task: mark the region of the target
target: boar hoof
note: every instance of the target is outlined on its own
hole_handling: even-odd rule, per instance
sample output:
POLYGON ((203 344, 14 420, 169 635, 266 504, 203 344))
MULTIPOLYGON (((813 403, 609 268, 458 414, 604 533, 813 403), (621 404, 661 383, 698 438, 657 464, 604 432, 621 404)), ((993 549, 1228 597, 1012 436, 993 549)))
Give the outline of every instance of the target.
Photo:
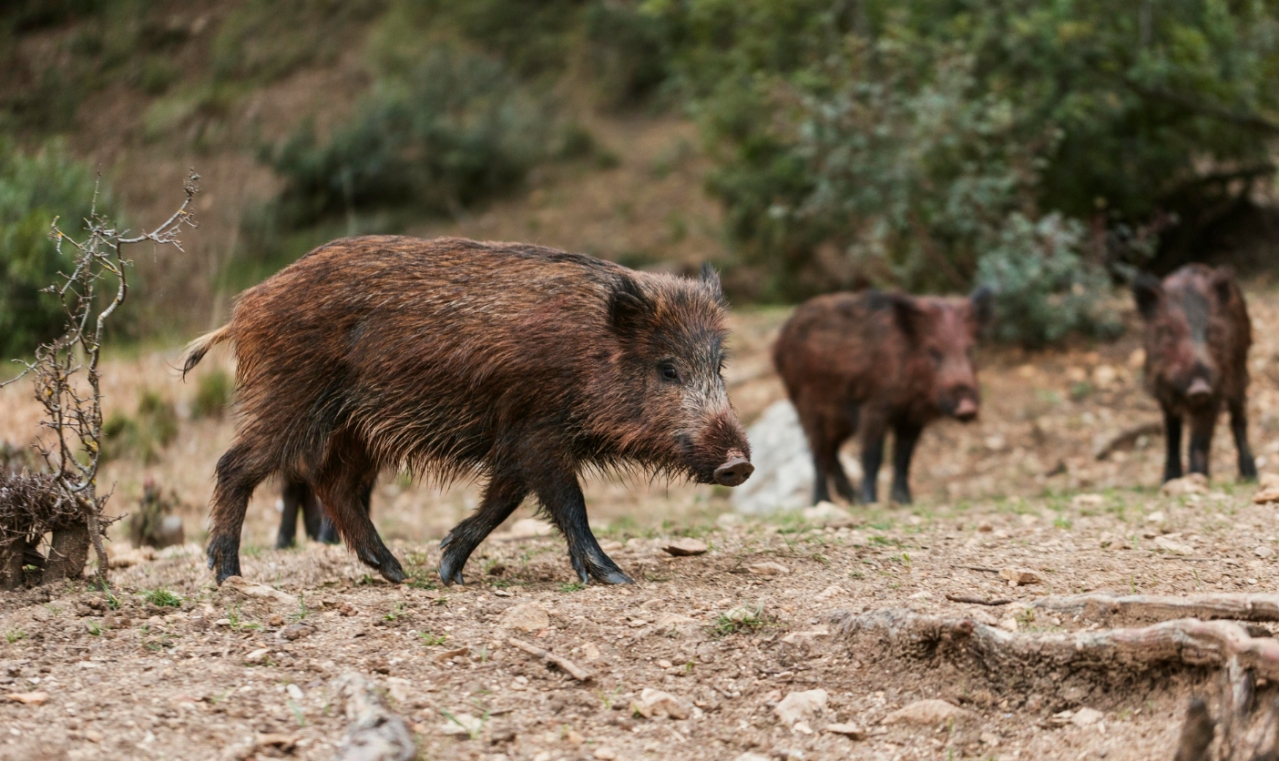
POLYGON ((208 567, 215 572, 215 580, 219 586, 228 578, 241 575, 238 554, 238 545, 235 541, 216 538, 210 541, 207 549, 208 567))
POLYGON ((592 576, 596 581, 606 584, 615 585, 635 583, 633 579, 619 569, 612 569, 610 570, 593 573, 592 576))
POLYGON ((441 579, 444 584, 450 586, 454 584, 460 585, 464 584, 462 570, 466 560, 458 561, 446 555, 441 559, 439 567, 439 574, 441 579))
POLYGON ((586 584, 593 580, 601 583, 613 585, 622 584, 634 584, 633 580, 605 556, 593 561, 582 557, 572 556, 572 563, 581 584, 586 584))

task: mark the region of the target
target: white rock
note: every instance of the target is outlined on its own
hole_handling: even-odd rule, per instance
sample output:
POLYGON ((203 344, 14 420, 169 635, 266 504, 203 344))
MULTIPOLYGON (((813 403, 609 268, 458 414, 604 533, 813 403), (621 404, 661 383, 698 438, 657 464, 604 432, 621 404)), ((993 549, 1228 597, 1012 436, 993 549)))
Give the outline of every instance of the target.
POLYGON ((752 574, 764 576, 771 576, 784 575, 790 572, 786 566, 776 562, 768 561, 752 564, 747 566, 747 570, 752 574))
POLYGON ((783 724, 792 725, 799 721, 819 715, 824 711, 828 700, 828 694, 824 689, 790 692, 774 709, 775 714, 783 724))
POLYGON ((667 717, 677 720, 687 719, 693 713, 692 705, 686 700, 670 693, 650 688, 645 688, 638 699, 631 702, 631 712, 638 713, 646 718, 656 718, 667 717))
POLYGON ((970 712, 940 699, 927 699, 912 703, 887 715, 883 720, 883 724, 894 724, 901 723, 924 726, 934 726, 940 724, 952 722, 959 723, 975 716, 970 712))
POLYGON ((617 753, 607 746, 603 746, 595 750, 593 754, 594 758, 600 761, 613 761, 618 758, 617 753))
POLYGON ((1274 550, 1267 546, 1262 545, 1254 548, 1254 554, 1260 558, 1268 558, 1274 556, 1274 550))
POLYGON ((482 730, 483 722, 480 718, 472 716, 468 713, 461 712, 452 714, 450 719, 440 726, 440 732, 447 736, 470 737, 477 734, 482 730))
POLYGON ((815 600, 822 601, 844 594, 847 592, 843 588, 836 585, 832 585, 823 590, 814 597, 815 600))
POLYGON ((823 501, 812 507, 802 510, 802 517, 807 521, 820 524, 824 526, 836 528, 855 525, 856 521, 851 512, 828 501, 823 501))
POLYGON ((268 660, 269 648, 261 648, 252 651, 245 656, 245 665, 259 665, 263 664, 268 660))
POLYGON ((1193 473, 1181 478, 1170 480, 1162 485, 1160 493, 1165 496, 1183 496, 1195 494, 1206 494, 1208 490, 1208 480, 1203 474, 1193 473))
MULTIPOLYGON (((814 470, 806 439, 794 408, 788 400, 782 399, 770 405, 749 429, 747 434, 751 445, 751 458, 755 471, 749 480, 734 489, 731 499, 735 511, 744 514, 765 514, 802 508, 811 504, 814 470)), ((841 455, 840 459, 849 477, 855 481, 861 478, 860 465, 853 459, 841 455)))
POLYGON ((504 628, 532 632, 548 628, 550 624, 548 612, 536 603, 523 603, 512 606, 504 611, 499 620, 499 625, 504 628))
POLYGON ((1181 543, 1167 537, 1161 536, 1155 538, 1154 543, 1156 547, 1163 550, 1174 554, 1185 555, 1189 555, 1193 553, 1193 547, 1187 544, 1181 543))
POLYGON ((1145 521, 1152 523, 1163 523, 1166 519, 1165 514, 1161 511, 1156 511, 1149 514, 1145 517, 1145 521))
POLYGON ((1096 724, 1104 718, 1104 714, 1100 711, 1092 708, 1084 707, 1075 712, 1070 720, 1074 725, 1082 727, 1090 726, 1096 724))

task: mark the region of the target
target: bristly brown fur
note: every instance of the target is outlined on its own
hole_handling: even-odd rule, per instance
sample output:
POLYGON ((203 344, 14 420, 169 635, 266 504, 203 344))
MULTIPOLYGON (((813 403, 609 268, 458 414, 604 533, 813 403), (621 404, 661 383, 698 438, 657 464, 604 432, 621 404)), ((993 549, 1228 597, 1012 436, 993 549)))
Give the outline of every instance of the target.
MULTIPOLYGON (((632 463, 709 482, 731 451, 747 457, 750 450, 725 394, 719 371, 726 331, 722 295, 713 273, 700 281, 639 272, 593 258, 531 245, 371 236, 339 240, 318 249, 240 297, 229 325, 193 343, 187 369, 215 342, 234 341, 242 425, 235 444, 220 463, 210 555, 218 565, 233 536, 238 536, 242 494, 272 472, 310 480, 349 545, 385 573, 390 558, 367 522, 340 516, 357 488, 383 469, 402 468, 448 480, 473 473, 488 476, 492 509, 480 508, 486 523, 533 492, 555 519, 556 501, 581 501, 575 475, 587 468, 609 469, 632 463), (660 370, 669 364, 682 383, 664 382, 660 370)), ((597 578, 608 569, 586 568, 597 578)))

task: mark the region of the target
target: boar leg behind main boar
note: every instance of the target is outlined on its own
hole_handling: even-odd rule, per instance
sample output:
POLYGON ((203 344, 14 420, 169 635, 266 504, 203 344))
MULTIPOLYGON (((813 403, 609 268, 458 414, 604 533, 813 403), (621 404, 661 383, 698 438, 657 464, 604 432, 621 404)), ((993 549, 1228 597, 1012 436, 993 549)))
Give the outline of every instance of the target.
POLYGON ((584 497, 576 476, 572 471, 552 471, 539 473, 533 486, 543 510, 547 513, 566 539, 571 561, 581 583, 585 584, 592 579, 609 584, 633 583, 632 579, 619 568, 601 549, 589 526, 584 497))
POLYGON ((445 584, 463 583, 462 570, 473 551, 489 534, 516 510, 528 493, 528 486, 516 477, 494 473, 486 487, 483 500, 478 510, 451 530, 441 543, 442 554, 439 567, 440 577, 445 584))
POLYGON ((900 421, 894 427, 893 462, 893 478, 891 490, 891 499, 900 504, 907 505, 913 502, 909 486, 909 472, 914 450, 922 432, 922 426, 908 421, 900 421))
POLYGON ((282 514, 275 545, 275 549, 286 549, 294 546, 296 542, 296 528, 299 509, 303 514, 304 527, 308 536, 314 538, 309 522, 309 517, 305 508, 306 500, 310 490, 304 482, 289 480, 282 491, 282 514))
POLYGON ((227 452, 220 458, 216 467, 217 479, 210 513, 211 529, 207 553, 209 567, 214 570, 217 583, 221 584, 227 578, 240 575, 239 556, 240 537, 248 502, 257 486, 275 470, 275 460, 260 448, 255 448, 250 442, 264 439, 246 432, 242 434, 227 452))
POLYGON ((1181 453, 1181 446, 1183 422, 1181 416, 1167 405, 1162 405, 1163 409, 1165 432, 1166 455, 1165 468, 1163 478, 1164 482, 1179 478, 1183 475, 1181 453))
POLYGON ((855 488, 843 468, 838 455, 840 446, 852 434, 854 427, 842 422, 831 425, 817 425, 812 428, 823 429, 808 436, 812 455, 815 474, 813 504, 830 500, 829 485, 833 482, 837 494, 851 503, 856 502, 855 488))
POLYGON ((1190 434, 1188 464, 1189 472, 1209 476, 1210 451, 1213 434, 1219 411, 1215 405, 1207 409, 1196 409, 1190 416, 1190 434))
POLYGON ((1237 452, 1240 478, 1245 481, 1254 481, 1258 478, 1257 467, 1247 437, 1247 420, 1246 405, 1243 399, 1229 400, 1230 424, 1237 452))
POLYGON ((861 446, 861 460, 863 473, 861 487, 861 497, 863 502, 870 504, 877 503, 877 477, 883 462, 884 443, 887 431, 887 423, 883 416, 864 414, 860 423, 859 437, 861 446))
POLYGON ((347 546, 365 564, 377 569, 384 578, 394 583, 404 581, 407 577, 398 561, 386 547, 372 523, 363 503, 368 485, 375 480, 377 469, 364 444, 349 432, 335 434, 331 439, 323 462, 316 472, 313 485, 317 495, 347 546))

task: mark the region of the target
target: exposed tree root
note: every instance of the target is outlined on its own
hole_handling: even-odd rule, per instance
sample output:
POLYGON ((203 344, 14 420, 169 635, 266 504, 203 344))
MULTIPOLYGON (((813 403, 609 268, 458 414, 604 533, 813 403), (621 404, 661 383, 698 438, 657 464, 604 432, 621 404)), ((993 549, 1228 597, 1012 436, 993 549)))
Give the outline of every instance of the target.
POLYGON ((1138 595, 1122 596, 1095 594, 1041 598, 1033 603, 1035 608, 1048 610, 1061 614, 1099 621, 1118 619, 1137 622, 1153 622, 1184 618, 1195 618, 1205 620, 1231 620, 1257 622, 1279 621, 1279 595, 1267 594, 1235 594, 1226 593, 1183 597, 1138 595))
POLYGON ((1134 426, 1118 432, 1097 446, 1094 453, 1095 459, 1099 461, 1107 459, 1113 452, 1130 448, 1142 437, 1160 435, 1164 433, 1162 421, 1153 421, 1134 426))

